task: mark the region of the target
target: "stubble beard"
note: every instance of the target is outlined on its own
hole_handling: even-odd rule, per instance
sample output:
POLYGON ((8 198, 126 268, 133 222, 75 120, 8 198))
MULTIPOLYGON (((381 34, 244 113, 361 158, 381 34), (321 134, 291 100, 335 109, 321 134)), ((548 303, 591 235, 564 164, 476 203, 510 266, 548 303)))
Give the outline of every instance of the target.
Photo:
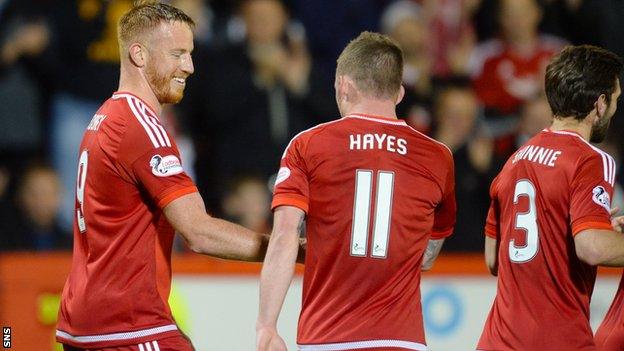
POLYGON ((596 125, 592 127, 590 139, 590 142, 595 143, 600 143, 604 141, 607 135, 608 130, 610 125, 610 120, 611 120, 610 116, 603 116, 596 125))
POLYGON ((160 74, 152 67, 148 67, 146 70, 146 74, 148 82, 153 92, 161 104, 175 104, 181 101, 183 94, 183 88, 177 93, 171 86, 171 82, 174 77, 160 74))

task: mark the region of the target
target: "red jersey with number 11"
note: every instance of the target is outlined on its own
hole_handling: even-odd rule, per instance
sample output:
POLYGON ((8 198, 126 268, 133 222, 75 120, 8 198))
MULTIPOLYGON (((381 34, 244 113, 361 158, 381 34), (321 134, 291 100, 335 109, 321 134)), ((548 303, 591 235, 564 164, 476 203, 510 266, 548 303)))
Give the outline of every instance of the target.
POLYGON ((82 348, 100 348, 136 344, 180 334, 170 312, 168 301, 171 278, 170 260, 174 231, 161 210, 168 204, 183 195, 197 191, 192 181, 183 171, 178 150, 173 140, 160 124, 158 117, 146 103, 130 93, 115 93, 96 113, 86 130, 80 149, 74 225, 74 246, 71 272, 63 290, 56 335, 59 342, 82 348))
POLYGON ((272 208, 285 205, 298 207, 307 213, 306 232, 308 240, 303 287, 303 301, 298 330, 298 343, 301 350, 346 350, 364 348, 368 350, 393 347, 411 350, 426 350, 420 301, 420 271, 424 252, 429 240, 443 238, 451 234, 455 220, 454 177, 452 155, 445 146, 412 129, 401 120, 362 115, 350 115, 342 119, 317 126, 296 136, 286 149, 277 178, 272 208))
POLYGON ((574 132, 544 130, 530 140, 510 158, 492 184, 490 192, 492 199, 485 230, 485 234, 499 242, 497 294, 478 345, 479 350, 495 351, 518 350, 596 350, 589 322, 589 305, 596 275, 596 268, 581 261, 575 254, 574 236, 585 229, 611 229, 609 210, 615 177, 615 162, 608 154, 594 147, 574 132))

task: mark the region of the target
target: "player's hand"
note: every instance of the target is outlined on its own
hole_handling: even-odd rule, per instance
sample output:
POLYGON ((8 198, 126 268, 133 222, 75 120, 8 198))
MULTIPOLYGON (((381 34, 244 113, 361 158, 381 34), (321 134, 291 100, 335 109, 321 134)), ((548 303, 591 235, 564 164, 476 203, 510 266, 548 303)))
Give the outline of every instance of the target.
MULTIPOLYGON (((612 217, 611 223, 614 230, 618 232, 622 233, 624 229, 624 216, 620 216, 616 217, 612 217)), ((614 207, 610 212, 611 216, 615 216, 619 211, 620 210, 618 207, 614 207)))
POLYGON ((287 351, 286 345, 282 338, 278 334, 276 328, 263 328, 257 330, 257 342, 256 351, 287 351))

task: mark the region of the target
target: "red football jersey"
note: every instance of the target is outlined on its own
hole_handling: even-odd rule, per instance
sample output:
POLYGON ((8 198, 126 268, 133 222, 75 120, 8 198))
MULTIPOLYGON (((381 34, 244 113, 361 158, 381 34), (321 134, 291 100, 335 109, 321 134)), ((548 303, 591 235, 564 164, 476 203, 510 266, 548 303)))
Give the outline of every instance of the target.
POLYGON ((624 275, 620 281, 617 293, 606 316, 598 329, 595 336, 595 341, 597 349, 601 351, 619 351, 624 350, 624 275))
POLYGON ((297 340, 301 350, 345 350, 364 347, 371 348, 396 347, 413 350, 426 350, 419 290, 422 258, 429 239, 445 238, 451 234, 455 220, 454 176, 452 154, 445 146, 414 130, 401 120, 363 115, 351 115, 341 119, 314 127, 297 135, 291 142, 284 153, 277 179, 272 207, 286 205, 298 207, 306 212, 307 249, 303 287, 303 300, 297 340))
POLYGON ((585 229, 611 229, 609 210, 615 176, 615 162, 608 154, 594 147, 574 132, 543 130, 512 155, 492 184, 490 194, 492 199, 485 230, 487 236, 497 239, 499 243, 498 262, 498 283, 497 294, 478 345, 478 350, 595 350, 589 319, 589 306, 597 269, 580 261, 575 252, 574 235, 585 229))
POLYGON ((528 55, 514 52, 513 48, 500 39, 493 39, 480 45, 475 49, 471 59, 473 85, 476 93, 480 100, 486 107, 495 109, 500 113, 507 114, 514 113, 521 105, 525 101, 534 97, 543 90, 543 79, 546 67, 552 56, 560 51, 565 44, 562 40, 547 36, 540 36, 536 41, 534 51, 528 55))
POLYGON ((80 149, 75 208, 73 261, 71 271, 63 291, 56 336, 59 342, 78 347, 99 348, 135 344, 179 334, 168 305, 171 276, 170 260, 174 231, 161 210, 177 197, 197 191, 193 182, 183 171, 177 146, 161 125, 157 116, 146 103, 130 93, 115 93, 96 113, 86 130, 80 149))

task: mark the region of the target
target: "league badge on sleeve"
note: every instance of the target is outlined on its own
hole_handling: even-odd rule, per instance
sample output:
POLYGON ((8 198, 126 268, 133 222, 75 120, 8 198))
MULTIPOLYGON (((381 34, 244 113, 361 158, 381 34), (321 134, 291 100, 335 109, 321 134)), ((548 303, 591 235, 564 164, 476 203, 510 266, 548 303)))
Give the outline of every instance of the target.
POLYGON ((592 197, 593 201, 604 208, 609 212, 611 211, 611 202, 609 194, 603 186, 596 186, 592 191, 593 196, 592 197))
POLYGON ((162 156, 160 155, 154 155, 150 161, 150 165, 153 174, 159 177, 166 177, 179 174, 183 172, 183 169, 180 161, 177 156, 173 155, 162 156))
POLYGON ((278 172, 277 175, 277 177, 274 186, 276 186, 280 183, 288 179, 291 173, 290 169, 286 167, 281 167, 278 172))

